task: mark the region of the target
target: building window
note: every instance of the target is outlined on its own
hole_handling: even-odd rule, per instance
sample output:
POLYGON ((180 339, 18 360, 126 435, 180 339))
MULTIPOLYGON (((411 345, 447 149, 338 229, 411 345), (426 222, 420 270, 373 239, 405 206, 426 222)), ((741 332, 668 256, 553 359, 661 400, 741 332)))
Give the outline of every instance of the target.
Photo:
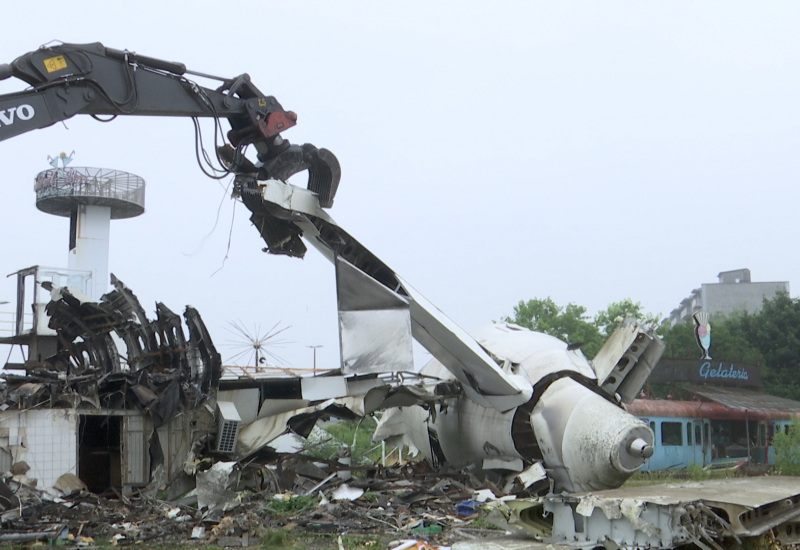
POLYGON ((680 422, 662 422, 661 427, 661 444, 665 446, 680 446, 683 444, 682 425, 680 422))

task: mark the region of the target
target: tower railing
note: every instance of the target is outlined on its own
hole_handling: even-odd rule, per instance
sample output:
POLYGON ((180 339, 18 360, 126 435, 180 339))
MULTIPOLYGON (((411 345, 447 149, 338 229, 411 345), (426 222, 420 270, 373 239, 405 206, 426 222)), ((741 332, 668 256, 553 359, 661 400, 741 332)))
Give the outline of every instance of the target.
POLYGON ((38 208, 43 211, 60 216, 68 216, 75 204, 74 199, 82 198, 81 203, 112 206, 112 218, 124 218, 136 216, 144 212, 145 188, 145 180, 139 176, 124 171, 102 168, 81 167, 52 168, 41 172, 36 177, 34 187, 38 208))

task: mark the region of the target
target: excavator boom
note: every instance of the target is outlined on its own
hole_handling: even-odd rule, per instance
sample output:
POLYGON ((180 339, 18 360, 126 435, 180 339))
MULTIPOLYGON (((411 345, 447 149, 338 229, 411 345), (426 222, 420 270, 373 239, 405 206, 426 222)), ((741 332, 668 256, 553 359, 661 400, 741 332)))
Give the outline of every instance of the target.
POLYGON ((262 94, 245 73, 233 78, 222 78, 188 71, 182 63, 172 62, 105 47, 99 43, 47 46, 21 56, 9 64, 0 65, 0 79, 15 77, 30 85, 30 89, 0 96, 0 141, 83 114, 95 116, 161 116, 226 118, 231 126, 227 136, 231 145, 220 151, 223 162, 235 173, 250 172, 261 180, 273 178, 285 179, 302 170, 309 171, 309 188, 317 192, 323 205, 331 207, 340 176, 339 163, 331 152, 306 144, 302 146, 291 144, 279 134, 297 123, 296 113, 285 110, 274 97, 262 94), (186 77, 187 73, 221 80, 221 85, 215 89, 204 87, 186 77), (254 164, 243 157, 242 148, 253 144, 259 160, 254 164))

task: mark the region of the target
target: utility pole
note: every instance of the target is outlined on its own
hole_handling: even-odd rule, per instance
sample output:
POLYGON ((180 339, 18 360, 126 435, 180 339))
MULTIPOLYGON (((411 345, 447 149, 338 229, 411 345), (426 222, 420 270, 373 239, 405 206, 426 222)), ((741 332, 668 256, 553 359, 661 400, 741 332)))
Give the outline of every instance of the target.
POLYGON ((312 348, 313 352, 313 373, 315 376, 317 371, 316 368, 316 354, 317 348, 323 347, 323 345, 309 345, 305 347, 312 348))

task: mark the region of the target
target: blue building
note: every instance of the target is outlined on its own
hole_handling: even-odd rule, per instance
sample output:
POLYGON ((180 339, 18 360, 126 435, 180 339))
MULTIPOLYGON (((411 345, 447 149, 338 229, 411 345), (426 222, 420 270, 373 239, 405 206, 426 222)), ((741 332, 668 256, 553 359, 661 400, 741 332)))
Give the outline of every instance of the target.
POLYGON ((800 402, 764 394, 762 390, 759 366, 718 361, 664 359, 660 362, 649 378, 648 385, 666 387, 670 393, 666 399, 651 399, 645 395, 628 406, 629 411, 649 424, 655 435, 655 453, 642 470, 684 469, 693 464, 707 466, 713 463, 747 462, 751 464, 770 464, 775 459, 771 443, 777 430, 786 430, 793 419, 800 414, 800 402))

